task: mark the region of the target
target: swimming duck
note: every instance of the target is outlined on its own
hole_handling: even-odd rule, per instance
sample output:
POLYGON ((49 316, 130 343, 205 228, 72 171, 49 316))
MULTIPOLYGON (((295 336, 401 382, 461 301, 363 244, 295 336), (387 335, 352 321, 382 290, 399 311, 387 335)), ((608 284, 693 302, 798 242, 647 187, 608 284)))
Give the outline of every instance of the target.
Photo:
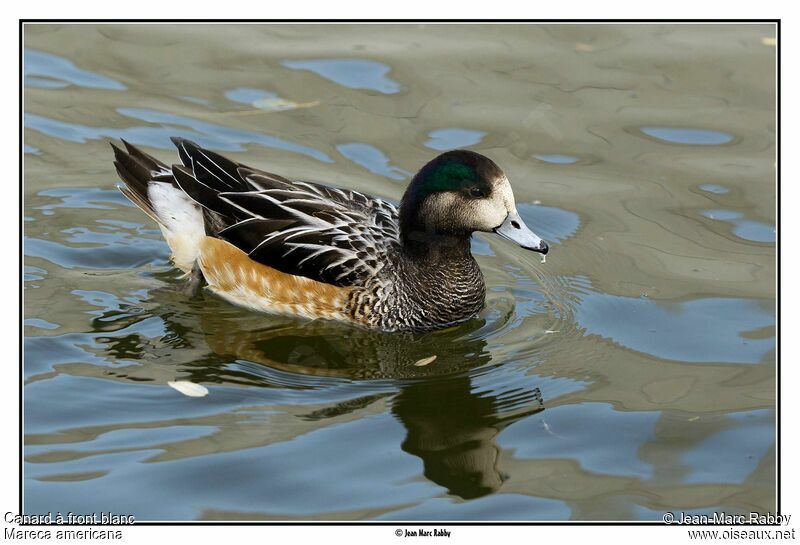
POLYGON ((486 285, 479 267, 470 251, 470 238, 474 231, 494 232, 527 249, 546 254, 549 246, 528 228, 518 214, 511 185, 501 169, 484 155, 464 150, 446 151, 423 166, 408 185, 399 206, 366 194, 310 182, 293 180, 237 163, 183 138, 172 138, 183 164, 169 166, 123 140, 125 150, 113 144, 116 170, 124 184, 119 190, 158 224, 172 252, 172 261, 196 286, 205 283, 210 290, 233 303, 262 312, 340 320, 387 331, 417 331, 444 328, 472 318, 483 308, 486 285))

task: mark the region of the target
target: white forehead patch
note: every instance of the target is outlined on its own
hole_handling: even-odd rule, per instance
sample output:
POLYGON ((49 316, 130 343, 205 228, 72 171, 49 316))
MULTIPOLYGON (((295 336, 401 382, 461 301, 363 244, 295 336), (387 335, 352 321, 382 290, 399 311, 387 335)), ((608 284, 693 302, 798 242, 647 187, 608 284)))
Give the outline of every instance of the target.
POLYGON ((515 201, 511 185, 507 177, 503 176, 502 178, 498 178, 495 182, 493 191, 498 199, 502 201, 508 212, 516 210, 515 201))

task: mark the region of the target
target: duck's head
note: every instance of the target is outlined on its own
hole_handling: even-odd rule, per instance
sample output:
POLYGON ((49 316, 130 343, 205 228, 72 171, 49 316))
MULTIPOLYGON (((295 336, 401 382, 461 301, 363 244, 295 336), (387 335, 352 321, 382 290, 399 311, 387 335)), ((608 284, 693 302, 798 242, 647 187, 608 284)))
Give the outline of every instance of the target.
POLYGON ((519 215, 510 183, 501 169, 493 161, 482 155, 468 150, 454 150, 441 154, 421 168, 411 181, 402 199, 400 209, 401 235, 405 241, 422 241, 435 237, 468 237, 475 231, 494 232, 527 249, 546 254, 549 246, 527 227, 519 215))

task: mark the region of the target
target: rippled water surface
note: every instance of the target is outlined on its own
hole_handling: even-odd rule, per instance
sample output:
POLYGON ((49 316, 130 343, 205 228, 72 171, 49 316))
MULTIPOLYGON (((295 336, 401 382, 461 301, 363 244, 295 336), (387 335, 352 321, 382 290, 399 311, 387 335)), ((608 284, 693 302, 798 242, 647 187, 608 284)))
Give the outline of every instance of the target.
POLYGON ((391 26, 27 25, 25 32, 25 212, 24 503, 26 512, 116 512, 143 519, 218 519, 657 520, 665 510, 730 513, 775 510, 775 216, 774 33, 771 26, 525 26, 391 26), (416 168, 443 150, 466 146, 490 156, 508 173, 524 220, 552 246, 546 263, 492 235, 477 235, 472 246, 488 282, 487 304, 480 317, 454 329, 419 335, 382 335, 337 324, 258 315, 232 306, 209 293, 187 299, 156 226, 119 194, 108 141, 123 137, 169 163, 177 161, 171 135, 185 136, 245 163, 287 175, 353 188, 397 200, 416 168), (206 397, 186 397, 167 383, 186 380, 208 388, 206 397), (429 365, 413 364, 435 354, 429 365))

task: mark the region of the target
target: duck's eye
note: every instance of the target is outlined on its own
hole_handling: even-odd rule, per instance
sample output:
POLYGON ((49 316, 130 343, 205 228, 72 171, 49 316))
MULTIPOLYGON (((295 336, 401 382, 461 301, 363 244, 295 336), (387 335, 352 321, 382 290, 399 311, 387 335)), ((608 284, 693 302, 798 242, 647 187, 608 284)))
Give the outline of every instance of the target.
POLYGON ((474 187, 470 188, 470 195, 473 197, 477 198, 481 198, 485 196, 484 192, 481 188, 477 187, 474 187))

